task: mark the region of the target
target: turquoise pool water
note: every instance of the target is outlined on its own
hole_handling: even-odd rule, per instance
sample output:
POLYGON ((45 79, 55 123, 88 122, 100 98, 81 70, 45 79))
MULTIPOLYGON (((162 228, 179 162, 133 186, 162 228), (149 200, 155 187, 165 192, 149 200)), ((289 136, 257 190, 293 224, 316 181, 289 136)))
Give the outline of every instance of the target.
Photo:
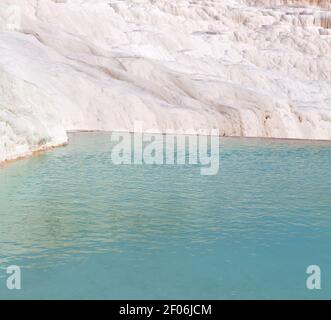
POLYGON ((331 298, 331 143, 221 138, 219 175, 213 176, 201 176, 197 165, 174 166, 128 165, 116 166, 111 163, 109 133, 82 133, 70 135, 70 146, 7 165, 0 169, 0 298, 50 298, 175 299, 302 298, 331 298), (11 291, 6 288, 6 267, 17 264, 22 270, 22 289, 11 291), (322 290, 311 290, 306 289, 306 270, 309 265, 320 265, 322 290))

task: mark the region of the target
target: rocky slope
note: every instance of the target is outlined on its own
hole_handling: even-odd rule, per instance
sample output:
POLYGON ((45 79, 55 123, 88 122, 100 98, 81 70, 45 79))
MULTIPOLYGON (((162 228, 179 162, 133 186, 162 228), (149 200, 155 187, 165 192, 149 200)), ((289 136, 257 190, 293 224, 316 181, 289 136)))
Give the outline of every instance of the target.
POLYGON ((135 122, 142 121, 144 130, 184 132, 188 130, 207 132, 213 128, 219 129, 220 135, 310 139, 331 139, 331 30, 330 1, 199 0, 120 0, 2 0, 0 6, 0 162, 26 155, 34 151, 66 143, 68 130, 134 130, 135 122))

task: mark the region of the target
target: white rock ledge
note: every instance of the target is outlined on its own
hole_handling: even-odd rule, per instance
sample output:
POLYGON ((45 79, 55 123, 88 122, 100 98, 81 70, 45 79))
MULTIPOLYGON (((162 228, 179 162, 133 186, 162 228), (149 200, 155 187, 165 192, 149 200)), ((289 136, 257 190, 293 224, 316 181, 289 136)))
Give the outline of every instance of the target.
POLYGON ((218 0, 201 1, 167 0, 114 1, 106 0, 2 0, 0 6, 0 162, 31 154, 35 151, 64 144, 68 140, 66 132, 74 130, 118 130, 133 131, 135 121, 142 121, 146 130, 185 132, 189 130, 206 132, 214 128, 219 129, 220 135, 235 136, 331 140, 331 34, 330 1, 288 1, 218 0))

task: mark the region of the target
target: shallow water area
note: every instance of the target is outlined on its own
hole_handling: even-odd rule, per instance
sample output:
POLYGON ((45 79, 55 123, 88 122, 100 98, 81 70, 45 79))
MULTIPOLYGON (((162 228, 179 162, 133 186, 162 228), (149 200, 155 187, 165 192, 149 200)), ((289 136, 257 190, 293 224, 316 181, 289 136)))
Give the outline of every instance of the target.
POLYGON ((266 140, 260 139, 220 138, 220 172, 214 176, 201 176, 198 165, 113 165, 110 155, 112 146, 109 133, 70 133, 70 145, 9 164, 0 169, 0 298, 57 299, 77 298, 150 299, 291 298, 331 298, 331 191, 331 142, 266 140), (15 264, 22 268, 22 289, 10 291, 6 287, 6 267, 15 264), (306 287, 308 265, 319 265, 322 272, 322 289, 310 291, 306 287))

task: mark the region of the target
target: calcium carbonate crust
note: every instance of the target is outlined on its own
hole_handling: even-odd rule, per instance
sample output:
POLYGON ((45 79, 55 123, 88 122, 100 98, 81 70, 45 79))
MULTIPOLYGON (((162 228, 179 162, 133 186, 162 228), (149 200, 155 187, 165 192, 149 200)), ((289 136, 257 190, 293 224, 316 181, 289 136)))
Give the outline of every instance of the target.
POLYGON ((104 0, 2 0, 0 6, 0 162, 31 154, 35 151, 64 144, 68 141, 66 132, 74 130, 134 131, 137 121, 143 122, 143 130, 166 132, 209 132, 216 128, 222 136, 236 136, 331 140, 331 34, 330 1, 313 1, 203 0, 199 1, 167 0, 116 1, 104 0))

